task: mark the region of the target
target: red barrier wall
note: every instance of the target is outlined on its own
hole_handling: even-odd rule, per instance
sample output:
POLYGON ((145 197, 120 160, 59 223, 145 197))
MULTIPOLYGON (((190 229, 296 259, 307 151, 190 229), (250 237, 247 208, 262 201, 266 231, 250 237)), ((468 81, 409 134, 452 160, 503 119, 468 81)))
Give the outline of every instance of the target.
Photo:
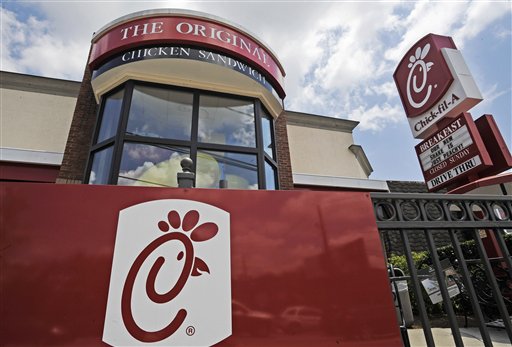
MULTIPOLYGON (((344 346, 401 346, 401 342, 378 233, 369 194, 348 192, 275 191, 252 191, 126 187, 112 186, 58 185, 2 183, 0 187, 1 204, 0 275, 1 307, 0 346, 32 345, 57 345, 87 346, 106 345, 102 340, 119 211, 136 204, 163 199, 182 199, 209 204, 228 212, 230 216, 231 242, 231 296, 234 301, 247 307, 247 312, 233 307, 233 334, 218 345, 235 346, 323 346, 338 344, 344 346), (312 310, 312 317, 299 314, 295 320, 281 313, 287 309, 298 306, 312 310), (262 328, 261 321, 268 321, 269 325, 262 328)), ((185 324, 178 329, 190 328, 190 324, 185 324)), ((214 274, 214 269, 203 278, 214 274)))

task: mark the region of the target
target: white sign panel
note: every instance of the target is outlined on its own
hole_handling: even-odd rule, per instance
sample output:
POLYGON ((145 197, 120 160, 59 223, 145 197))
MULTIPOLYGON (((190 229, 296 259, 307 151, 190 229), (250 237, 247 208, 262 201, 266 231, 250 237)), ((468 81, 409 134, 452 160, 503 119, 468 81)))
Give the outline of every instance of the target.
POLYGON ((445 138, 441 142, 422 153, 419 156, 423 171, 427 171, 433 166, 449 158, 453 155, 469 147, 473 142, 473 141, 466 125, 464 125, 453 133, 445 138))
MULTIPOLYGON (((423 269, 419 271, 419 274, 424 275, 429 275, 429 277, 421 281, 422 284, 430 299, 433 304, 439 303, 443 301, 442 295, 440 289, 439 283, 436 276, 433 267, 428 269, 423 269)), ((459 276, 450 263, 446 260, 442 260, 441 264, 449 297, 453 297, 461 293, 457 283, 456 279, 460 277, 459 276)))
POLYGON ((216 344, 232 334, 231 313, 230 232, 229 213, 211 205, 187 200, 157 200, 132 206, 120 212, 116 238, 104 328, 103 341, 114 346, 138 346, 145 345, 168 346, 204 346, 216 344))
POLYGON ((426 182, 429 189, 431 189, 437 186, 455 178, 476 167, 482 164, 481 158, 477 155, 468 160, 461 164, 449 170, 444 172, 438 176, 426 182))
POLYGON ((414 138, 425 138, 431 135, 436 129, 431 126, 445 117, 452 117, 468 110, 480 102, 483 98, 459 50, 448 48, 442 48, 442 54, 454 78, 454 80, 442 99, 438 102, 426 112, 419 116, 408 119, 414 138))

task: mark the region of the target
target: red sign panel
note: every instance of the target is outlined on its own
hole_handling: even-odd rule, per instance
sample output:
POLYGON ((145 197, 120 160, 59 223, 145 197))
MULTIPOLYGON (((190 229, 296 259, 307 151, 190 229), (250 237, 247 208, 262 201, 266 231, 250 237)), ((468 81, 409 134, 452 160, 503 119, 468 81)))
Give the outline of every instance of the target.
POLYGON ((402 346, 371 200, 368 193, 295 191, 288 192, 125 187, 111 186, 21 184, 2 183, 0 187, 1 209, 0 259, 2 304, 0 308, 0 346, 36 345, 69 345, 100 346, 106 344, 135 345, 157 343, 170 345, 193 341, 219 341, 218 346, 274 345, 295 346, 307 339, 308 345, 326 346, 340 340, 344 346, 402 346))
POLYGON ((426 139, 415 147, 427 186, 430 191, 435 191, 455 183, 492 165, 492 162, 473 121, 469 113, 462 113, 459 117, 455 118, 452 122, 430 137, 426 139))
POLYGON ((212 22, 207 20, 182 16, 161 16, 137 19, 120 24, 110 29, 93 42, 89 63, 91 67, 95 68, 108 57, 125 50, 142 45, 171 44, 198 45, 230 54, 250 62, 267 74, 269 79, 275 87, 280 96, 284 97, 283 79, 285 74, 273 55, 264 47, 246 34, 231 27, 217 22, 212 22))
POLYGON ((479 173, 479 177, 485 177, 495 175, 512 168, 512 156, 502 135, 495 121, 493 116, 489 114, 486 114, 475 120, 475 124, 479 132, 487 150, 493 162, 493 166, 479 173))
POLYGON ((441 52, 441 48, 450 48, 457 49, 451 37, 429 34, 417 42, 405 55, 400 62, 393 76, 403 105, 406 112, 407 117, 415 117, 424 113, 432 107, 439 99, 445 95, 454 78, 451 73, 441 52))

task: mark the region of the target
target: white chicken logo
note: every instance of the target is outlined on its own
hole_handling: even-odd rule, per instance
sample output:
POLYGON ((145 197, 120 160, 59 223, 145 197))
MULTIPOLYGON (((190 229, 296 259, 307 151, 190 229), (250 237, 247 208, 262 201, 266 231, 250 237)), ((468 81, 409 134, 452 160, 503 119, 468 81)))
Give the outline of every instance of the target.
POLYGON ((434 64, 433 62, 425 62, 425 58, 429 52, 430 48, 430 44, 428 42, 423 48, 419 47, 416 49, 415 54, 410 56, 408 67, 410 69, 407 81, 407 98, 411 107, 418 109, 425 105, 431 95, 432 89, 432 85, 427 85, 428 73, 434 64), (412 93, 416 94, 422 93, 425 88, 427 88, 427 92, 423 100, 416 102, 413 97, 412 93), (418 87, 418 76, 421 83, 418 87))
POLYGON ((108 298, 103 341, 116 346, 135 346, 148 345, 171 346, 196 345, 212 345, 231 335, 231 294, 229 213, 211 205, 189 200, 168 199, 142 203, 120 211, 108 298))

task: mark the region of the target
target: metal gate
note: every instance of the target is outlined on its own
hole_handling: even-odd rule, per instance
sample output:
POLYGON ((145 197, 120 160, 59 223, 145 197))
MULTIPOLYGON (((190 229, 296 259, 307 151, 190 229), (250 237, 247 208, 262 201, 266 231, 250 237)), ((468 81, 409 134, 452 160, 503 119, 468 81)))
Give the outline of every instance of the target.
MULTIPOLYGON (((498 196, 371 193, 376 218, 387 260, 391 283, 402 313, 409 308, 401 297, 396 283, 407 281, 415 315, 421 323, 427 346, 435 346, 428 310, 433 307, 439 309, 441 305, 444 316, 450 326, 455 346, 464 346, 456 313, 464 312, 467 325, 468 317, 478 327, 485 346, 493 346, 489 333, 489 327, 502 321, 502 326, 512 344, 512 326, 510 318, 512 314, 512 259, 509 252, 512 247, 512 200, 510 196, 498 196), (395 271, 392 262, 403 258, 406 268, 395 271), (433 305, 436 295, 441 304, 433 305)), ((405 324, 402 318, 401 330, 405 346, 409 345, 405 324)))

